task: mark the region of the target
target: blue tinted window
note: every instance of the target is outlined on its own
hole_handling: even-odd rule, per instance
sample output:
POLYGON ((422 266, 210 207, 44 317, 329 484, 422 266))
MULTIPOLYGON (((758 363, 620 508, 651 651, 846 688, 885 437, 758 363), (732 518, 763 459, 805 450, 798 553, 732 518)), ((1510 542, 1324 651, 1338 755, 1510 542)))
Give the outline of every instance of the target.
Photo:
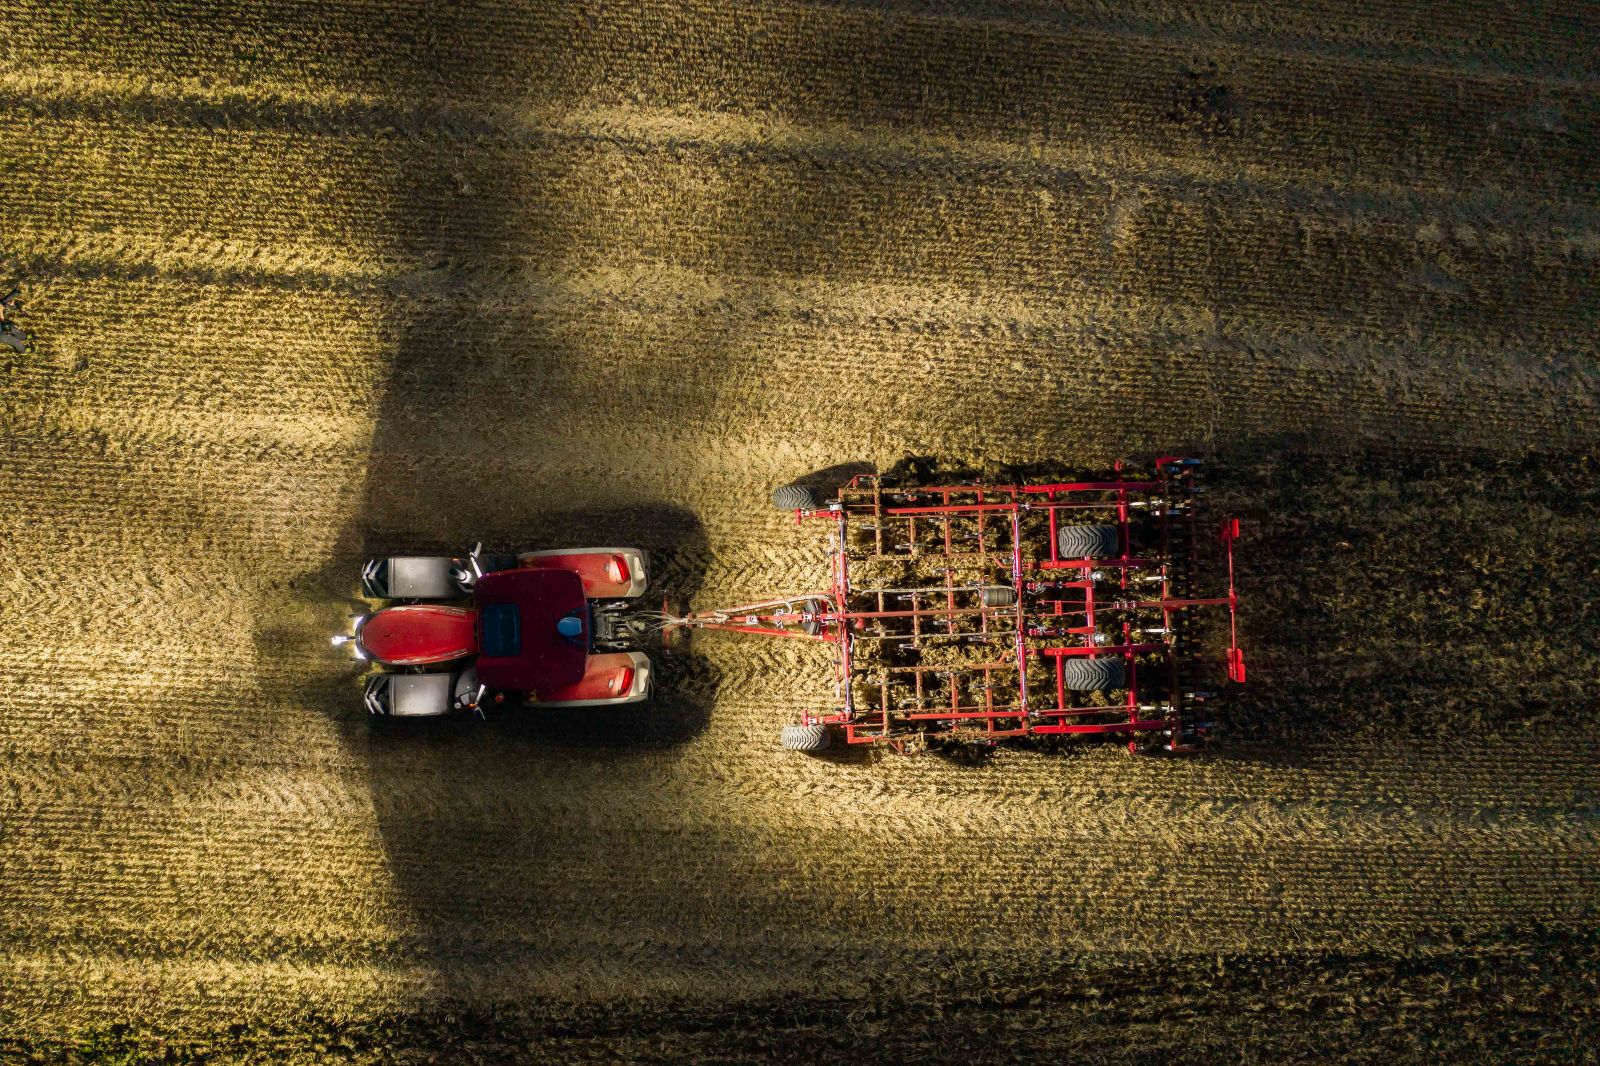
POLYGON ((520 654, 519 616, 515 603, 497 603, 483 607, 480 616, 481 635, 480 644, 482 654, 493 657, 511 657, 520 654))

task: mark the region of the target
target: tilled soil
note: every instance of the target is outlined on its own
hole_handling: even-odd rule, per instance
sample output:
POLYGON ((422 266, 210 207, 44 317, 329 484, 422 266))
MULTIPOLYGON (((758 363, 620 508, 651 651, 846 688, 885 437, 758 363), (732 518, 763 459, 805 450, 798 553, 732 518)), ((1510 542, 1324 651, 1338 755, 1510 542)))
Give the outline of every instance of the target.
POLYGON ((0 251, 23 278, 32 353, 1 351, 0 566, 0 1048, 8 1054, 382 1059, 404 1044, 456 1055, 604 1058, 1190 1056, 1582 1058, 1594 1044, 1600 769, 1590 738, 1597 670, 1600 218, 1594 12, 1534 18, 1489 4, 1237 6, 1206 15, 1172 3, 491 5, 111 3, 27 3, 7 21, 0 94, 9 120, 0 251), (842 464, 1105 462, 1158 451, 1206 457, 1213 506, 1243 516, 1240 582, 1253 683, 1221 711, 1219 743, 1195 760, 1138 759, 1111 745, 1014 746, 989 759, 777 751, 778 727, 828 695, 828 659, 810 645, 706 636, 663 662, 664 695, 648 713, 568 712, 400 731, 363 719, 355 670, 325 639, 345 622, 361 557, 387 551, 632 542, 653 553, 661 595, 700 606, 817 589, 827 581, 819 536, 766 504, 772 486, 842 464))

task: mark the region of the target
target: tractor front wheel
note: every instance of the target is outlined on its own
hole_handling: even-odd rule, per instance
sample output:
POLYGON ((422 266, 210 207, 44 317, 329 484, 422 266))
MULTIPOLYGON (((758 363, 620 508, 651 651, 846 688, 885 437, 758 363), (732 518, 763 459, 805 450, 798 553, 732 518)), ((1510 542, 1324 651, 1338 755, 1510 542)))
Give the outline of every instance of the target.
POLYGON ((818 751, 828 747, 830 738, 828 728, 823 725, 799 725, 791 724, 783 727, 781 734, 781 745, 783 749, 797 751, 818 751))

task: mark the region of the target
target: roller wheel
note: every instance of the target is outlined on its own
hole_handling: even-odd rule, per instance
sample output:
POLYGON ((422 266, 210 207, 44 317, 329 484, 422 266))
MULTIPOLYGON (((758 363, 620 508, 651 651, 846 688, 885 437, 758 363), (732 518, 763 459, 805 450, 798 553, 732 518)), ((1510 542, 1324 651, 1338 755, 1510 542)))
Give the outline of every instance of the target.
POLYGON ((1058 532, 1058 552, 1063 559, 1101 558, 1119 554, 1118 531, 1114 525, 1074 525, 1060 528, 1058 532))
POLYGON ((1017 601, 1015 588, 1003 586, 988 586, 980 589, 980 598, 983 606, 991 608, 1000 608, 1013 606, 1017 601))
POLYGON ((774 506, 781 510, 814 509, 818 506, 815 490, 807 486, 794 484, 780 486, 774 490, 772 499, 774 506))
POLYGON ((1125 660, 1119 657, 1070 657, 1064 662, 1063 675, 1065 687, 1077 691, 1110 691, 1123 687, 1125 675, 1125 660))
POLYGON ((829 743, 829 732, 825 725, 785 725, 781 733, 781 745, 784 750, 805 751, 817 751, 827 748, 829 743))

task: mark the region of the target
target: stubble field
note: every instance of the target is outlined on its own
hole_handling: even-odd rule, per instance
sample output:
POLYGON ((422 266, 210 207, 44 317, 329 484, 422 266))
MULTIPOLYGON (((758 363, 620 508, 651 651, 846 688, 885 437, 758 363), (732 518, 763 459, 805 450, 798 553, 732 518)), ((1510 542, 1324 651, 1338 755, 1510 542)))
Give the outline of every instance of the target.
POLYGON ((405 4, 24 3, 6 19, 0 255, 24 280, 35 351, 0 359, 0 1055, 386 1059, 401 1044, 459 1056, 718 1060, 1017 1056, 1584 1059, 1600 1041, 1600 756, 1595 755, 1600 509, 1600 74, 1592 9, 1517 16, 1488 3, 1227 5, 1203 18, 1181 3, 405 4), (666 666, 667 693, 647 715, 561 714, 409 732, 375 730, 360 714, 355 669, 330 650, 363 555, 407 549, 637 542, 658 558, 661 591, 702 604, 813 587, 824 572, 815 537, 766 505, 772 485, 842 463, 1105 461, 1175 450, 1211 459, 1213 500, 1245 518, 1240 582, 1253 684, 1224 712, 1222 741, 1193 761, 1138 760, 1113 747, 1006 751, 981 764, 874 754, 812 759, 777 751, 777 727, 826 692, 825 660, 789 643, 706 639, 666 666))

